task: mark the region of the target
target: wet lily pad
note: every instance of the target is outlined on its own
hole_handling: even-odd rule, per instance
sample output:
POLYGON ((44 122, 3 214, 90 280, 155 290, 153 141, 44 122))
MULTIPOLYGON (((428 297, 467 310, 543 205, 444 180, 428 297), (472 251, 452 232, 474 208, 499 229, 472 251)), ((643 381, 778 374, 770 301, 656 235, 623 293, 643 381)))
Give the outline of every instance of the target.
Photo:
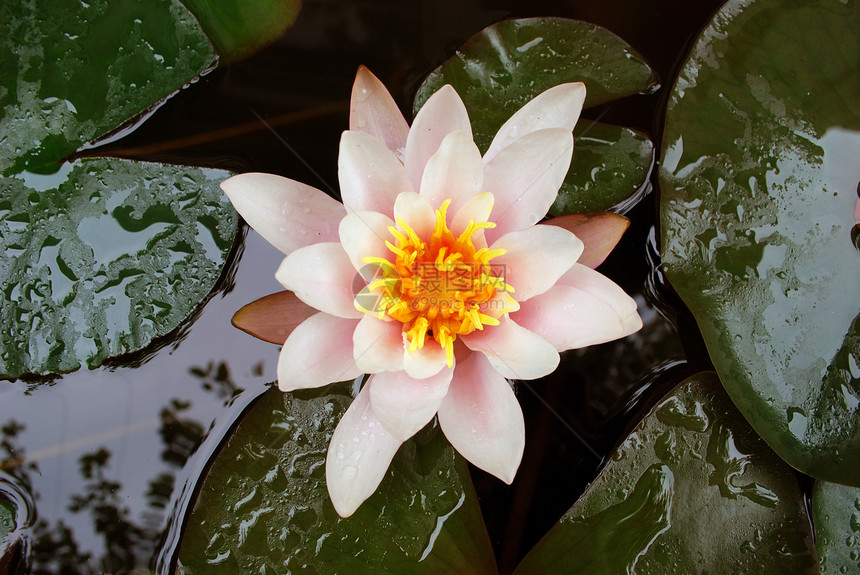
POLYGON ((713 373, 704 373, 691 377, 663 399, 630 434, 585 493, 521 563, 514 575, 568 573, 610 574, 729 573, 738 575, 764 573, 817 574, 817 565, 808 518, 795 473, 759 438, 733 405, 713 373))
POLYGON ((197 18, 223 59, 233 61, 246 57, 258 51, 278 38, 297 18, 301 4, 300 0, 268 0, 249 2, 241 0, 182 0, 197 18))
POLYGON ((194 311, 214 287, 237 232, 237 215, 217 185, 230 174, 224 171, 104 159, 65 164, 59 173, 49 176, 24 175, 0 179, 0 271, 1 315, 5 335, 0 345, 0 375, 13 378, 25 373, 69 372, 83 364, 94 368, 107 357, 133 352, 173 330, 194 311))
POLYGON ((712 360, 731 397, 755 429, 789 464, 810 475, 835 482, 860 486, 860 322, 860 255, 851 237, 860 171, 860 36, 860 5, 836 0, 730 0, 699 37, 676 82, 668 105, 660 174, 663 260, 667 277, 696 317, 712 360))
POLYGON ((581 119, 574 130, 575 146, 571 166, 555 202, 549 212, 554 216, 600 211, 613 207, 615 211, 623 212, 634 203, 645 190, 655 159, 654 145, 648 136, 636 130, 581 119))
POLYGON ((813 520, 815 525, 816 545, 820 559, 821 575, 833 575, 860 572, 860 489, 819 481, 815 485, 812 501, 813 520))
POLYGON ((180 570, 186 574, 305 572, 308 568, 319 574, 364 573, 397 574, 495 574, 494 559, 465 461, 455 452, 436 428, 426 429, 401 447, 378 491, 347 519, 340 519, 329 500, 325 483, 325 457, 331 433, 352 400, 350 385, 339 384, 316 390, 286 394, 271 388, 254 404, 213 461, 189 518, 179 554, 180 570))
POLYGON ((50 173, 57 170, 59 160, 82 145, 108 132, 183 86, 216 62, 215 51, 191 13, 177 0, 100 0, 88 2, 68 2, 61 0, 39 0, 32 2, 5 0, 0 7, 0 134, 0 174, 9 175, 23 171, 50 173))
MULTIPOLYGON (((586 108, 634 94, 651 92, 659 87, 656 76, 651 68, 633 48, 608 30, 590 23, 560 18, 530 18, 503 21, 490 26, 471 38, 448 60, 430 74, 420 87, 415 97, 414 110, 418 110, 431 94, 446 84, 451 84, 462 98, 470 114, 475 141, 482 152, 486 151, 496 132, 511 115, 535 96, 553 86, 567 82, 583 81, 587 88, 586 108)), ((581 120, 576 131, 574 159, 558 202, 553 207, 553 215, 609 209, 645 186, 654 160, 653 145, 644 134, 627 129, 581 120)))
POLYGON ((9 542, 8 539, 10 535, 15 529, 15 510, 13 505, 0 493, 0 556, 3 555, 9 542))
POLYGON ((4 575, 23 573, 26 560, 23 556, 28 546, 25 540, 27 536, 25 530, 28 525, 29 515, 24 498, 19 489, 1 469, 0 472, 0 572, 4 575))

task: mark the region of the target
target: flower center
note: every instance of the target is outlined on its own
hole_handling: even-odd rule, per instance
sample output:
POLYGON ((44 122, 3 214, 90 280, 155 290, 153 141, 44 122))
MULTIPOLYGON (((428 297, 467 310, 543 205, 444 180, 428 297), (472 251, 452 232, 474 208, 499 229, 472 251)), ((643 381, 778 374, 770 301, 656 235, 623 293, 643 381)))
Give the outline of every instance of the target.
POLYGON ((492 250, 486 247, 477 248, 473 242, 473 235, 480 230, 494 228, 496 223, 470 221, 465 230, 456 238, 447 225, 446 213, 451 200, 445 200, 437 211, 434 229, 429 239, 422 239, 402 218, 397 220, 398 227, 388 226, 394 240, 385 242, 392 255, 387 258, 369 257, 364 259, 365 263, 379 265, 379 270, 366 289, 378 295, 376 309, 371 310, 358 306, 363 312, 378 315, 380 319, 390 318, 403 324, 404 341, 410 354, 423 346, 431 337, 445 350, 448 367, 453 366, 453 344, 458 336, 499 324, 498 317, 517 308, 517 302, 509 295, 515 290, 505 282, 504 266, 490 264, 491 260, 507 252, 502 249, 492 250))

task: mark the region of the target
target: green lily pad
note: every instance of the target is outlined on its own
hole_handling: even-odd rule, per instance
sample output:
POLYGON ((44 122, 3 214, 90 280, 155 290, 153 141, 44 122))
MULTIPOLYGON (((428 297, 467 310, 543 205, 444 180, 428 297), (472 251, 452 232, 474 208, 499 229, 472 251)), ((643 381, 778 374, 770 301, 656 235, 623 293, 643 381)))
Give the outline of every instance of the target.
POLYGON ((56 171, 59 160, 86 143, 108 132, 178 89, 215 63, 216 53, 191 13, 177 0, 95 0, 88 2, 69 2, 61 0, 39 0, 32 2, 5 0, 0 7, 0 134, 0 174, 9 175, 23 171, 50 173, 56 171))
POLYGON ((821 575, 860 573, 860 489, 821 481, 817 481, 814 488, 812 500, 812 510, 816 536, 816 546, 820 559, 821 575))
MULTIPOLYGON (((587 88, 586 108, 634 94, 650 92, 659 87, 654 71, 626 42, 602 27, 581 21, 558 18, 530 18, 503 21, 490 26, 471 38, 448 60, 430 74, 420 86, 415 98, 414 109, 416 113, 430 95, 446 84, 451 84, 458 92, 469 111, 475 141, 482 153, 486 151, 497 131, 510 116, 531 99, 547 89, 561 83, 583 81, 587 88)), ((581 120, 577 128, 573 163, 558 201, 553 207, 553 215, 604 210, 616 205, 646 184, 654 160, 653 145, 645 135, 632 130, 581 120)))
POLYGON ((495 574, 494 558, 465 461, 454 451, 437 428, 426 429, 401 447, 377 492, 348 519, 339 518, 327 495, 324 469, 328 443, 335 426, 352 400, 348 385, 334 385, 322 389, 285 394, 275 389, 268 390, 247 413, 214 460, 188 520, 179 553, 180 571, 186 574, 313 572, 319 574, 364 573, 397 574, 495 574))
POLYGON ((1 493, 0 495, 0 552, 5 550, 9 535, 16 529, 15 520, 15 509, 11 502, 6 499, 1 493))
POLYGON ((833 0, 733 0, 726 4, 699 37, 676 82, 668 105, 660 174, 663 260, 667 277, 696 317, 712 360, 731 397, 759 434, 792 466, 817 478, 860 486, 860 314, 860 257, 851 237, 860 171, 860 42, 860 5, 833 0))
POLYGON ((794 472, 756 435, 726 395, 714 373, 701 373, 687 380, 666 397, 637 425, 579 500, 524 559, 514 575, 568 573, 610 574, 729 573, 736 575, 766 573, 795 574, 817 573, 817 564, 805 504, 794 472))
POLYGON ((142 349, 155 338, 169 333, 194 311, 214 287, 237 232, 237 215, 217 185, 230 174, 224 171, 102 159, 65 164, 59 173, 47 177, 30 174, 0 179, 0 275, 1 304, 0 315, 5 335, 0 345, 0 375, 13 378, 25 373, 69 372, 84 364, 94 368, 106 358, 142 349))
POLYGON ((27 548, 24 540, 26 524, 19 524, 26 516, 26 510, 19 509, 22 502, 20 495, 15 485, 9 483, 4 473, 0 469, 0 572, 4 575, 23 573, 23 564, 27 562, 21 558, 22 551, 27 548))
POLYGON ((654 145, 646 135, 636 130, 581 119, 574 130, 575 148, 570 169, 550 211, 553 216, 601 211, 614 207, 621 212, 644 191, 654 163, 654 145))
POLYGON ((224 60, 233 61, 252 55, 281 36, 287 28, 295 22, 301 6, 300 0, 258 0, 251 2, 240 0, 182 0, 197 18, 224 60))

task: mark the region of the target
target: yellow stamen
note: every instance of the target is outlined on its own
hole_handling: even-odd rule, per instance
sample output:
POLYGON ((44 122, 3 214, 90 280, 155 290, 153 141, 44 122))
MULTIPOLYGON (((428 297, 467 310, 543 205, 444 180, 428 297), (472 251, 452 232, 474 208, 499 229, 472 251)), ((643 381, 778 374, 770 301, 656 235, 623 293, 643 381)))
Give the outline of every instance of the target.
POLYGON ((363 258, 363 263, 377 265, 379 269, 356 299, 356 308, 365 313, 402 322, 408 353, 423 348, 432 338, 445 352, 447 365, 452 368, 454 360, 454 346, 457 336, 499 325, 499 317, 520 307, 510 294, 515 290, 505 282, 503 267, 490 265, 491 260, 505 254, 507 250, 486 248, 481 230, 495 228, 494 222, 471 221, 456 238, 447 225, 447 212, 452 200, 445 200, 435 212, 436 220, 431 236, 423 238, 402 218, 396 218, 397 226, 388 226, 392 238, 384 242, 391 255, 387 258, 375 256, 363 258), (359 303, 359 297, 371 296, 366 302, 373 302, 373 294, 379 297, 372 311, 359 303))

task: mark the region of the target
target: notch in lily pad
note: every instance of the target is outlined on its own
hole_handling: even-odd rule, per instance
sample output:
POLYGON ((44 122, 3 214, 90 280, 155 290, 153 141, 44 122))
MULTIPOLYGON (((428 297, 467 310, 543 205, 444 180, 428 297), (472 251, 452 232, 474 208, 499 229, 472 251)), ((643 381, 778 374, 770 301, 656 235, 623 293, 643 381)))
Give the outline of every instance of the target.
POLYGON ((744 574, 761 573, 817 575, 817 560, 803 496, 794 472, 758 437, 724 392, 715 373, 700 373, 686 380, 664 398, 635 427, 584 494, 520 564, 514 575, 585 573, 592 575, 688 573, 699 572, 744 574))
MULTIPOLYGON (((629 44, 605 28, 585 22, 561 18, 529 18, 502 21, 483 30, 464 43, 453 56, 432 72, 418 89, 413 106, 416 112, 433 92, 450 83, 458 92, 470 113, 475 142, 484 153, 499 128, 513 113, 532 98, 550 87, 567 82, 585 82, 587 90, 586 108, 610 102, 636 94, 651 94, 660 87, 654 71, 629 44)), ((573 162, 551 213, 555 215, 606 210, 625 211, 646 191, 654 160, 654 146, 649 137, 639 131, 600 123, 581 118, 575 131, 575 146, 573 162)))
POLYGON ((732 0, 721 9, 698 38, 675 83, 667 107, 660 172, 662 255, 666 276, 697 320, 712 361, 734 402, 761 436, 793 467, 818 479, 860 487, 860 297, 860 259, 857 252, 858 186, 860 179, 860 38, 860 4, 828 1, 732 0))
POLYGON ((350 382, 285 394, 274 388, 267 391, 245 413, 212 462, 187 521, 179 553, 180 572, 185 575, 301 571, 310 564, 327 573, 382 573, 410 575, 449 573, 496 574, 495 561, 465 460, 457 454, 437 427, 430 426, 402 445, 377 492, 346 520, 337 515, 326 490, 324 470, 327 446, 334 428, 353 399, 350 382))

